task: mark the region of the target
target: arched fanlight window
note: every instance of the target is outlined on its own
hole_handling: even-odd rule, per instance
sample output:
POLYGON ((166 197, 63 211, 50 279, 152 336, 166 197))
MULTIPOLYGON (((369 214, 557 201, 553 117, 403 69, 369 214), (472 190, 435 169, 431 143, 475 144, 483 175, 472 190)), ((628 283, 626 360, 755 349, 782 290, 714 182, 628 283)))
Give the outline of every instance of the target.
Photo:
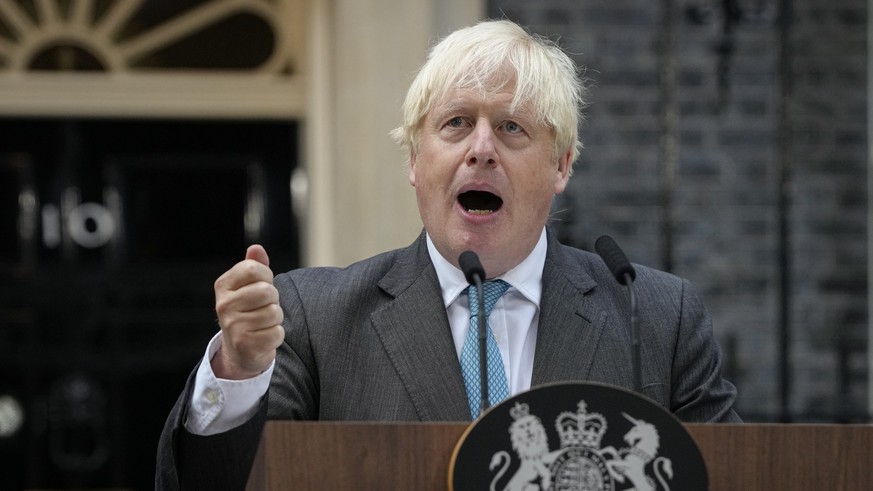
POLYGON ((164 112, 189 115, 238 115, 240 110, 255 115, 292 117, 300 114, 300 81, 306 12, 302 0, 184 0, 162 1, 126 0, 41 0, 33 2, 2 0, 0 4, 0 90, 0 111, 7 115, 66 113, 101 115, 107 113, 159 116, 164 112))

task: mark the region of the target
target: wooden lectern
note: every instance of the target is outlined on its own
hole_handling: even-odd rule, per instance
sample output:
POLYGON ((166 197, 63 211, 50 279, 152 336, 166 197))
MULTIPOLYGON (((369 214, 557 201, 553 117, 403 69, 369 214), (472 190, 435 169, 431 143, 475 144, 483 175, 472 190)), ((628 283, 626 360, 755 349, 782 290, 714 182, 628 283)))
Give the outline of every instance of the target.
MULTIPOLYGON (((456 423, 345 423, 272 421, 267 423, 250 475, 247 491, 272 490, 446 490, 451 453, 469 425, 456 423)), ((687 429, 698 444, 707 466, 710 491, 771 491, 776 490, 809 491, 818 490, 867 491, 873 489, 873 425, 685 424, 687 429)), ((673 463, 677 470, 682 463, 673 463)))

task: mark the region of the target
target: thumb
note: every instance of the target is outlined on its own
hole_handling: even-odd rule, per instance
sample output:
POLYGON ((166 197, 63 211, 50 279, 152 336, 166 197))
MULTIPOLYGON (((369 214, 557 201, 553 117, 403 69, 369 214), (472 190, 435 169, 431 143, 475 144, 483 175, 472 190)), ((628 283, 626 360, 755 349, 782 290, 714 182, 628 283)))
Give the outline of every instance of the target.
POLYGON ((265 265, 269 267, 269 258, 267 253, 263 246, 255 244, 248 247, 246 252, 245 259, 248 260, 254 260, 265 265))

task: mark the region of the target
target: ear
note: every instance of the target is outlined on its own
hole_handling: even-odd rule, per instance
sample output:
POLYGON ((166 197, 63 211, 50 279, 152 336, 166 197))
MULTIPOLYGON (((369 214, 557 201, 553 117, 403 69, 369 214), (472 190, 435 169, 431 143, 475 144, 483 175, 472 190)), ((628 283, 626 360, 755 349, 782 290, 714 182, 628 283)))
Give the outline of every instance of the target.
POLYGON ((571 161, 572 149, 568 149, 565 153, 559 156, 557 160, 557 166, 555 170, 555 185, 554 194, 561 194, 565 189, 570 176, 572 162, 571 161))
POLYGON ((417 161, 416 160, 416 156, 414 152, 410 150, 409 163, 409 167, 408 176, 409 182, 414 188, 416 184, 415 173, 417 161))

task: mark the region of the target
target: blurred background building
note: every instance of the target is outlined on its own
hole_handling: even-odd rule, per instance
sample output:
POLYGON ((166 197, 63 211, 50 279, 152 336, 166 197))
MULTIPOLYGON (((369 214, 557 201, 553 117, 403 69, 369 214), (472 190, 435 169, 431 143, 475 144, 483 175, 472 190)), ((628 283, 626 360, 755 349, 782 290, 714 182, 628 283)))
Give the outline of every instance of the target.
POLYGON ((726 353, 728 375, 740 389, 738 409, 747 421, 868 422, 870 418, 868 124, 868 2, 860 0, 475 0, 1 0, 0 17, 0 489, 152 488, 156 443, 167 412, 215 330, 212 283, 253 241, 267 245, 276 272, 304 265, 341 265, 412 241, 421 228, 402 153, 387 135, 399 122, 399 106, 429 44, 451 30, 487 17, 507 17, 559 42, 584 69, 591 93, 582 135, 585 146, 567 192, 556 201, 553 226, 565 241, 588 250, 602 233, 614 236, 633 261, 674 272, 693 281, 713 315, 716 332, 726 353))

